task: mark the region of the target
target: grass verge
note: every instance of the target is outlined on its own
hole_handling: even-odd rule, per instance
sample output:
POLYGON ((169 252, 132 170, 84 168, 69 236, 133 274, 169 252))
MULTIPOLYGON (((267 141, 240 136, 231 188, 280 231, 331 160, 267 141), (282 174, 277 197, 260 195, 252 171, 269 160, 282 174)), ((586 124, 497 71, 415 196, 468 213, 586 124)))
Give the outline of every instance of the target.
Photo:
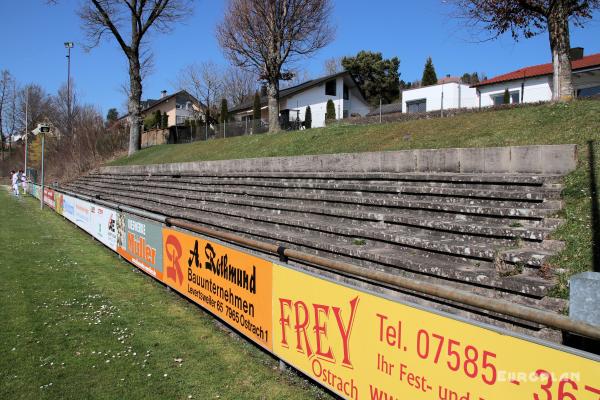
POLYGON ((292 373, 279 373, 276 360, 219 325, 214 318, 137 270, 73 225, 47 209, 40 211, 38 202, 29 197, 17 200, 0 187, 1 246, 0 251, 0 355, 0 399, 303 399, 326 398, 330 396, 292 373))

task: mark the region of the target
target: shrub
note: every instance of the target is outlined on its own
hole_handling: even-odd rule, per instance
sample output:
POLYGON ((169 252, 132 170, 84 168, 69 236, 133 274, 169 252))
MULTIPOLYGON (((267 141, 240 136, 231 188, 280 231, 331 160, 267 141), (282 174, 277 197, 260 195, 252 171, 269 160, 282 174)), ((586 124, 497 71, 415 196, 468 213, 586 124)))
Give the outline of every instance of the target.
POLYGON ((326 122, 335 120, 336 118, 335 106, 332 100, 330 98, 327 102, 325 120, 326 122))
POLYGON ((503 100, 503 104, 510 104, 510 94, 508 88, 506 88, 504 93, 503 100))
POLYGON ((312 115, 310 106, 307 106, 305 113, 304 121, 304 125, 306 129, 310 129, 312 124, 312 115))

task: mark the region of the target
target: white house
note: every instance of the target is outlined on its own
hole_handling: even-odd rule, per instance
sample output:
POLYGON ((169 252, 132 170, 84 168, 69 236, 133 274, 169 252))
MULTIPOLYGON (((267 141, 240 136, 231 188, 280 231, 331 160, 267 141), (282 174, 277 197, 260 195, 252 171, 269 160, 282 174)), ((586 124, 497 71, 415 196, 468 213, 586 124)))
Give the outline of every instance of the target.
POLYGON ((438 81, 438 84, 412 89, 402 91, 402 112, 407 113, 426 112, 462 108, 472 108, 477 106, 476 97, 476 90, 468 85, 461 83, 460 78, 447 77, 438 81))
MULTIPOLYGON (((304 121, 307 106, 311 107, 312 127, 321 127, 325 126, 326 105, 328 100, 333 100, 337 120, 354 116, 364 116, 369 112, 370 108, 358 86, 349 72, 345 71, 339 73, 311 80, 298 85, 280 90, 279 114, 283 124, 287 121, 304 121)), ((237 122, 252 119, 253 111, 253 97, 228 111, 237 122)), ((262 121, 268 121, 268 110, 266 93, 262 93, 261 100, 261 117, 262 121)))
MULTIPOLYGON (((521 103, 528 103, 544 101, 550 101, 552 97, 553 86, 552 79, 553 71, 552 62, 523 68, 485 80, 473 86, 477 91, 477 102, 480 107, 499 105, 504 103, 504 94, 507 88, 510 95, 510 104, 521 103)), ((571 52, 573 85, 576 97, 586 97, 600 94, 600 53, 583 57, 583 48, 573 48, 571 52)))

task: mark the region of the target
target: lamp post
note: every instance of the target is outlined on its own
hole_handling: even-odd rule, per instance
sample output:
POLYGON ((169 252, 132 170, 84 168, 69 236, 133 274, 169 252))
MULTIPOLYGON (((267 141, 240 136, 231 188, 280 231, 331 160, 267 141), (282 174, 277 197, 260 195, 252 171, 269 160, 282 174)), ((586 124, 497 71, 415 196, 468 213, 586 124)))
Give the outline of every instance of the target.
POLYGON ((41 141, 42 139, 41 147, 42 145, 41 152, 41 186, 40 205, 40 209, 43 209, 44 191, 44 156, 45 138, 45 134, 51 132, 52 130, 51 126, 47 124, 38 124, 36 128, 31 132, 35 135, 41 134, 41 141))
POLYGON ((71 133, 71 103, 70 80, 70 60, 71 62, 70 54, 71 50, 74 46, 74 42, 64 42, 64 45, 67 50, 68 71, 67 72, 67 132, 70 137, 71 133))

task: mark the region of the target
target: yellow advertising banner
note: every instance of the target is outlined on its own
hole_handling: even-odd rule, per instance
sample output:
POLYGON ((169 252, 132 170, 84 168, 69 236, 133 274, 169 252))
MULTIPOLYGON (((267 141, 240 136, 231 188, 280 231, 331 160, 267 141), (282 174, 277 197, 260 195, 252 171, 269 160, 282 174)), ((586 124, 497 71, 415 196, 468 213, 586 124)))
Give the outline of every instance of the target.
POLYGON ((216 315, 241 333, 272 352, 272 314, 271 310, 272 280, 272 263, 259 258, 207 240, 203 238, 184 233, 171 229, 163 229, 163 282, 216 315))
POLYGON ((281 266, 273 265, 273 348, 276 355, 333 391, 348 399, 409 400, 600 400, 600 361, 576 355, 417 308, 411 307, 281 266))

